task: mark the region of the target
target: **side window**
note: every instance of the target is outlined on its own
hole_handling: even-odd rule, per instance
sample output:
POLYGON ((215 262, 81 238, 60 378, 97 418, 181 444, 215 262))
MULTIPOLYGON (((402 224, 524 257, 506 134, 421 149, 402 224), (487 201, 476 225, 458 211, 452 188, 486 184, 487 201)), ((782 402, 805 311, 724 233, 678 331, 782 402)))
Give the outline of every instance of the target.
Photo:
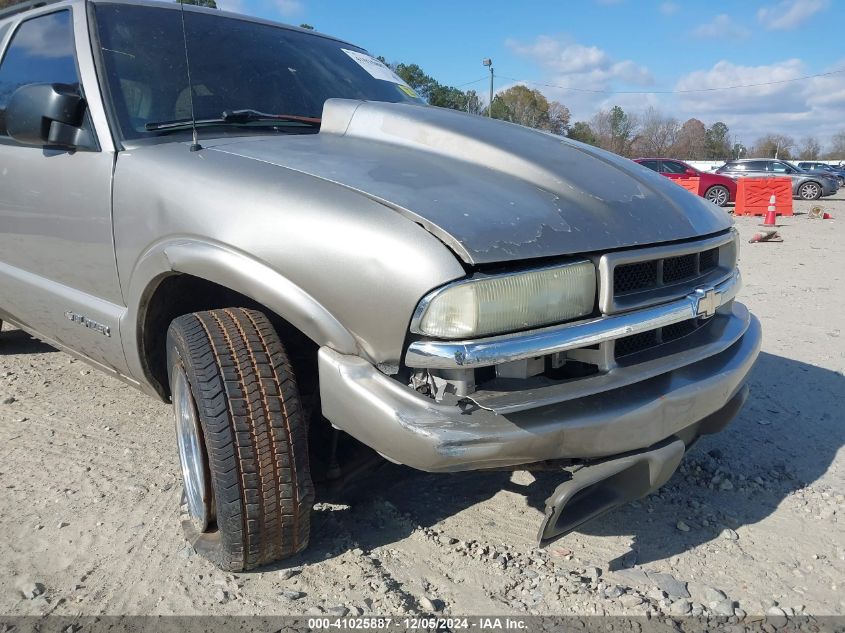
POLYGON ((773 162, 769 164, 769 170, 776 173, 788 173, 792 171, 787 165, 781 162, 773 162))
POLYGON ((10 41, 0 67, 0 136, 6 136, 5 111, 12 94, 21 86, 36 83, 58 83, 78 86, 80 82, 76 64, 70 11, 65 10, 37 17, 22 22, 10 41))
POLYGON ((767 161, 749 161, 742 164, 746 165, 746 170, 753 172, 763 172, 767 171, 767 161))
POLYGON ((666 173, 675 174, 685 174, 686 168, 680 163, 673 161, 663 161, 663 167, 662 171, 666 173))
POLYGON ((658 161, 654 160, 645 160, 640 162, 641 165, 650 169, 654 171, 658 171, 658 161))

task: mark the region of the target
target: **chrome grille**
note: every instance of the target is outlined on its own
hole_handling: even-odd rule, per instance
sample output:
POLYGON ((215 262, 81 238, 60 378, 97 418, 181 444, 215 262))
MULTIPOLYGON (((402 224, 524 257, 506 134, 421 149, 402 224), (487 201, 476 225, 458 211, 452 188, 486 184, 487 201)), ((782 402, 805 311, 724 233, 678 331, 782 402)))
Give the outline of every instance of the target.
POLYGON ((691 254, 682 256, 666 258, 663 262, 663 274, 662 279, 664 284, 670 284, 695 277, 697 273, 697 254, 691 254))
POLYGON ((679 298, 695 291, 697 287, 717 283, 733 273, 736 262, 735 232, 731 231, 718 237, 678 244, 644 248, 606 254, 599 261, 599 271, 601 282, 599 306, 602 313, 608 314, 640 308, 679 298))
POLYGON ((716 268, 719 262, 719 248, 714 248, 700 253, 699 266, 699 270, 703 273, 708 272, 716 268))
POLYGON ((698 253, 621 265, 616 267, 614 271, 614 295, 617 296, 662 285, 668 285, 695 278, 713 270, 718 264, 718 249, 714 248, 698 253))
POLYGON ((630 264, 616 267, 614 274, 614 288, 616 293, 624 293, 653 287, 657 284, 658 266, 657 260, 630 264))

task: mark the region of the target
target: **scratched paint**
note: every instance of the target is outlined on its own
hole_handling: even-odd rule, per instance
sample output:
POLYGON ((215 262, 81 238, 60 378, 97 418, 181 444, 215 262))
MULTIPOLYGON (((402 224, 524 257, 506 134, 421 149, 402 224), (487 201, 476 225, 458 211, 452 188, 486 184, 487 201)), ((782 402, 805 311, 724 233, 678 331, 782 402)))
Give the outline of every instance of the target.
POLYGON ((231 142, 220 150, 302 172, 377 199, 426 228, 454 250, 465 262, 479 264, 565 255, 699 237, 728 229, 732 223, 727 213, 649 170, 608 152, 515 125, 438 108, 366 102, 352 109, 347 101, 331 100, 326 105, 323 118, 325 132, 315 135, 231 142))

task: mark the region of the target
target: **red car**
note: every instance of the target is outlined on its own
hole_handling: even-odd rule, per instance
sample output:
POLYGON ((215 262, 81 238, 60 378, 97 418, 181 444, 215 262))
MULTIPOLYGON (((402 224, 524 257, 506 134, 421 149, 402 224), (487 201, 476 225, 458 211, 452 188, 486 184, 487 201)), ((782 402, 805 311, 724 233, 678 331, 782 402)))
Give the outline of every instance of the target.
POLYGON ((736 182, 732 179, 722 175, 700 171, 682 161, 676 159, 656 158, 637 158, 636 162, 671 179, 698 177, 699 181, 698 195, 703 197, 719 206, 725 206, 730 202, 734 202, 736 194, 736 182))

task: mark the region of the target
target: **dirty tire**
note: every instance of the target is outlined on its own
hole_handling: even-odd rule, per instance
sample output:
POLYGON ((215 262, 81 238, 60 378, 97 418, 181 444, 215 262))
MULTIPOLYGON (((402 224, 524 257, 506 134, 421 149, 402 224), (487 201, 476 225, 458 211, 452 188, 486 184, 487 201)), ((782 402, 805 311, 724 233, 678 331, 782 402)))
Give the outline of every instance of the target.
POLYGON ((191 545, 201 554, 226 571, 244 571, 297 554, 307 547, 310 533, 310 518, 314 495, 308 460, 307 431, 294 374, 277 333, 263 313, 238 307, 184 315, 172 321, 167 334, 168 370, 172 385, 174 372, 185 370, 205 448, 206 478, 210 480, 216 514, 205 531, 200 532, 183 512, 182 526, 191 545))
POLYGON ((806 182, 799 189, 799 196, 804 200, 815 200, 821 197, 822 190, 821 186, 814 182, 806 182))

